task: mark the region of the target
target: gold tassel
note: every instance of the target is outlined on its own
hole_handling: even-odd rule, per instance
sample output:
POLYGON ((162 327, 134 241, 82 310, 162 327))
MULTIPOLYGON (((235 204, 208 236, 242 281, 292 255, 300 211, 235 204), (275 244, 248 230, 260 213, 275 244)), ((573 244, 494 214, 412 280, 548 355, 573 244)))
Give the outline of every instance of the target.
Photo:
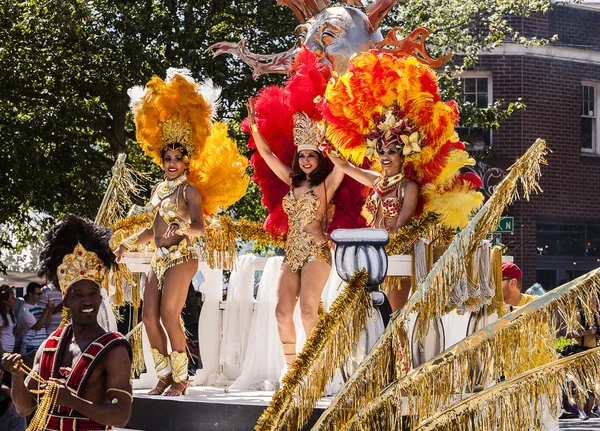
POLYGON ((134 378, 143 372, 146 368, 143 351, 143 343, 142 322, 138 322, 138 308, 132 308, 134 328, 124 337, 130 342, 132 349, 132 362, 131 377, 134 378))
POLYGON ((133 203, 132 196, 139 196, 144 189, 139 184, 150 179, 147 175, 138 173, 126 164, 126 154, 120 153, 112 169, 112 176, 95 219, 95 223, 104 226, 109 226, 121 219, 124 218, 133 203))
MULTIPOLYGON (((464 394, 472 393, 479 381, 499 382, 501 378, 514 376, 541 364, 549 362, 556 358, 554 343, 557 325, 556 316, 563 316, 569 333, 581 329, 578 305, 591 303, 600 293, 600 268, 544 295, 473 334, 392 384, 363 408, 354 420, 357 429, 379 418, 382 411, 390 412, 395 409, 400 417, 405 406, 414 428, 422 421, 451 406, 464 394), (473 369, 477 363, 480 368, 480 377, 473 369)), ((593 310, 584 310, 584 314, 593 313, 593 310)), ((329 424, 338 423, 329 420, 329 424)))
POLYGON ((328 313, 322 314, 300 353, 288 372, 283 378, 282 385, 275 393, 269 405, 259 419, 255 427, 256 430, 278 430, 285 428, 292 430, 300 429, 309 419, 313 407, 324 392, 326 385, 340 366, 348 359, 366 323, 368 310, 371 306, 371 297, 365 286, 368 276, 365 271, 357 271, 352 277, 344 290, 332 304, 328 313))
POLYGON ((596 383, 600 378, 600 348, 595 348, 590 350, 546 364, 509 379, 474 396, 430 418, 419 426, 418 431, 484 431, 495 429, 510 431, 518 431, 539 428, 547 412, 558 412, 559 404, 558 394, 560 390, 570 393, 574 389, 576 401, 584 403, 590 393, 597 396, 599 392, 596 383))
POLYGON ((386 276, 382 284, 380 285, 380 289, 388 295, 392 290, 402 290, 402 281, 407 280, 412 280, 412 277, 408 276, 386 276))
POLYGON ((491 264, 492 280, 495 292, 491 305, 487 309, 488 314, 492 314, 495 312, 501 317, 508 313, 508 309, 504 302, 502 287, 502 254, 500 248, 494 247, 492 250, 492 260, 491 264))

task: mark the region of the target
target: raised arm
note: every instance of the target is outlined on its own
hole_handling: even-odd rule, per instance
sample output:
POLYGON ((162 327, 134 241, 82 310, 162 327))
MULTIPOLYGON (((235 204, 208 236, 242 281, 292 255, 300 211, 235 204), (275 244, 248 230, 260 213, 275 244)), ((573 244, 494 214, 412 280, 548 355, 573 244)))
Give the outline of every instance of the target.
POLYGON ((382 175, 374 171, 364 169, 357 167, 341 157, 337 156, 337 158, 335 153, 331 153, 330 158, 334 164, 336 168, 340 169, 342 173, 348 175, 360 183, 368 187, 374 188, 375 181, 382 175))
POLYGON ((285 183, 291 186, 291 179, 290 175, 292 171, 291 167, 286 165, 272 152, 270 147, 261 134, 256 123, 254 104, 253 100, 249 99, 247 106, 248 110, 248 118, 251 129, 252 137, 253 137, 258 151, 261 156, 269 167, 276 175, 280 179, 285 183))
POLYGON ((132 392, 132 387, 130 383, 131 363, 129 354, 124 346, 117 346, 108 350, 102 359, 106 372, 107 403, 96 404, 79 397, 63 386, 59 390, 58 404, 72 408, 83 415, 100 424, 117 427, 125 427, 131 415, 131 406, 133 401, 132 392))

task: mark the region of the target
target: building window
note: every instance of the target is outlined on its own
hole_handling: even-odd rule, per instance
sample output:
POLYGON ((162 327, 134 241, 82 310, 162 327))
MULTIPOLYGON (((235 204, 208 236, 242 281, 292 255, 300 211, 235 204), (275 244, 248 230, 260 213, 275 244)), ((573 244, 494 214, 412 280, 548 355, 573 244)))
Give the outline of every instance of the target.
POLYGON ((590 153, 600 153, 600 146, 598 145, 597 116, 596 109, 598 93, 598 84, 588 83, 582 83, 582 102, 581 125, 581 147, 583 152, 590 153))
MULTIPOLYGON (((492 102, 492 80, 490 74, 483 72, 466 72, 460 76, 463 96, 463 102, 472 104, 478 108, 487 108, 492 102)), ((467 149, 473 151, 480 151, 491 145, 491 131, 475 126, 471 127, 458 127, 457 132, 461 140, 469 144, 467 149)))

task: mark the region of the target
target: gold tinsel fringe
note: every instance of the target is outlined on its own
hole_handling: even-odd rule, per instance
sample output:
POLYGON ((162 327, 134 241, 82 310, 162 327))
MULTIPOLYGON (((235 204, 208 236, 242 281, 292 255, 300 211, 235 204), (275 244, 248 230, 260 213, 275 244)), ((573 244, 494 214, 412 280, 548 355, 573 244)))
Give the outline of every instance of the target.
POLYGON ((330 430, 338 430, 351 419, 356 411, 363 406, 362 401, 374 399, 380 394, 381 390, 396 378, 395 356, 393 349, 393 333, 386 330, 370 351, 368 356, 359 366, 320 417, 312 429, 317 431, 330 430), (368 378, 363 377, 368 374, 368 378))
POLYGON ((95 223, 107 227, 124 218, 132 204, 132 196, 138 196, 145 189, 138 184, 149 179, 147 176, 134 171, 131 167, 126 164, 126 154, 120 153, 112 169, 112 176, 95 219, 95 223))
POLYGON ((403 337, 409 314, 418 309, 420 319, 425 322, 429 322, 445 313, 450 302, 451 290, 467 271, 467 266, 475 251, 487 234, 495 230, 505 207, 518 197, 518 186, 520 182, 526 198, 534 191, 540 191, 537 181, 540 175, 540 166, 546 163, 544 156, 548 151, 544 140, 538 139, 532 146, 510 169, 509 173, 496 189, 493 195, 461 232, 455 235, 449 247, 437 261, 426 278, 404 307, 393 315, 391 321, 379 341, 392 339, 393 348, 374 348, 321 417, 315 429, 337 429, 348 421, 356 411, 361 409, 377 394, 392 382, 394 377, 403 375, 405 364, 397 359, 400 355, 406 362, 409 349, 403 337), (372 356, 377 356, 379 362, 386 363, 393 358, 396 371, 383 376, 372 356), (365 380, 378 387, 371 386, 369 391, 362 391, 357 388, 363 387, 365 380))
POLYGON ((269 405, 257 422, 255 430, 300 430, 309 418, 313 407, 324 392, 326 385, 340 366, 347 360, 366 323, 368 310, 371 306, 371 297, 365 286, 368 276, 365 271, 357 271, 342 292, 331 306, 329 312, 322 314, 289 372, 283 378, 282 385, 275 393, 269 405))
POLYGON ((228 215, 223 215, 216 219, 210 221, 207 225, 204 237, 206 252, 207 264, 212 268, 233 268, 237 254, 236 238, 249 241, 253 241, 259 244, 274 247, 284 247, 286 238, 282 236, 275 238, 265 231, 262 223, 252 222, 244 219, 240 219, 233 221, 228 215))
POLYGON ((558 413, 560 400, 559 395, 561 390, 570 393, 575 390, 576 401, 583 402, 590 394, 599 395, 597 383, 600 378, 600 348, 595 348, 575 355, 554 361, 509 379, 474 396, 430 418, 419 427, 418 431, 485 431, 495 429, 510 431, 517 431, 540 428, 547 412, 558 413))
POLYGON ((124 337, 130 342, 132 349, 132 362, 131 377, 134 378, 144 372, 146 368, 143 351, 142 328, 142 322, 138 322, 138 309, 132 309, 133 317, 133 329, 124 337))
POLYGON ((492 268, 492 280, 495 292, 491 305, 487 307, 487 313, 492 314, 495 312, 501 317, 508 313, 508 309, 504 302, 502 287, 502 255, 501 250, 497 247, 493 247, 492 252, 491 266, 492 268))
MULTIPOLYGON (((544 140, 538 139, 528 150, 524 155, 513 164, 504 180, 499 184, 491 197, 462 231, 456 234, 449 247, 436 263, 420 287, 418 292, 412 297, 403 310, 403 319, 417 307, 424 320, 430 321, 444 314, 447 310, 451 300, 452 288, 458 284, 462 276, 468 273, 468 268, 475 251, 488 234, 495 230, 506 206, 510 204, 518 197, 519 183, 527 200, 530 194, 541 190, 538 184, 538 179, 541 174, 540 167, 546 163, 545 156, 548 151, 544 140)), ((463 304, 453 304, 459 306, 463 304)))
MULTIPOLYGON (((415 369, 386 389, 382 394, 371 401, 354 420, 355 424, 349 429, 362 429, 375 420, 384 412, 397 414, 399 420, 405 406, 414 428, 422 421, 451 406, 464 394, 472 393, 480 382, 499 382, 504 376, 510 377, 555 358, 554 341, 557 328, 564 320, 568 332, 576 331, 581 329, 578 305, 591 303, 600 293, 600 268, 552 291, 513 312, 466 338, 427 363, 415 369)), ((594 310, 583 310, 587 320, 594 310)))

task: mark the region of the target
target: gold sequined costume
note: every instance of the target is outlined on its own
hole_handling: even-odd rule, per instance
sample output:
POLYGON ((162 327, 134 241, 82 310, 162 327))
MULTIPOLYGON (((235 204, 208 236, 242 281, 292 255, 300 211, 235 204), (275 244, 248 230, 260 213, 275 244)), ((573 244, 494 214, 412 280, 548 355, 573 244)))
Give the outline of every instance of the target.
POLYGON ((284 197, 282 202, 283 208, 288 217, 289 230, 285 247, 285 255, 284 262, 289 264, 293 272, 295 272, 302 268, 307 262, 316 261, 320 261, 325 262, 331 265, 331 252, 327 242, 319 243, 314 242, 315 237, 321 235, 325 235, 323 232, 313 233, 304 230, 308 225, 315 221, 321 221, 318 217, 318 213, 321 203, 312 188, 296 199, 292 190, 284 197))

